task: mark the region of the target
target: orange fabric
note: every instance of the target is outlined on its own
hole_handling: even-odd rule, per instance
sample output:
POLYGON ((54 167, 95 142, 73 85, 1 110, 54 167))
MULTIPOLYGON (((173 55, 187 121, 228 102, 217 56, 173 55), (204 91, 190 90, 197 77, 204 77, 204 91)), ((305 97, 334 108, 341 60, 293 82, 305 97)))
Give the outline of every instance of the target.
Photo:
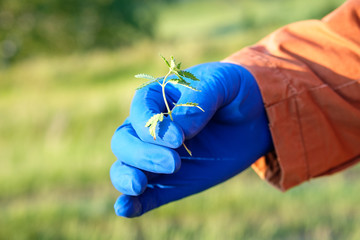
POLYGON ((276 152, 271 153, 254 163, 253 167, 258 174, 283 191, 312 178, 334 173, 344 169, 360 161, 360 0, 349 0, 336 10, 321 20, 309 20, 288 25, 271 34, 255 45, 242 50, 225 59, 225 61, 239 64, 247 68, 254 76, 260 88, 269 120, 269 124, 276 152))

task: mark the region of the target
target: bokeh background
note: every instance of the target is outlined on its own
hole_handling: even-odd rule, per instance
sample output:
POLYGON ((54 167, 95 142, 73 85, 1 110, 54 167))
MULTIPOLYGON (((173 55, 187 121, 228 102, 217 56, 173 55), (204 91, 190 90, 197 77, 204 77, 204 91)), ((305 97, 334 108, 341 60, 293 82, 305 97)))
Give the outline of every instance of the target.
POLYGON ((87 0, 0 0, 0 239, 226 239, 360 239, 360 167, 356 166, 340 174, 311 181, 283 194, 258 178, 251 169, 225 183, 202 193, 162 207, 137 219, 126 219, 115 216, 112 206, 119 194, 112 186, 109 177, 109 169, 115 158, 110 151, 110 140, 115 129, 128 115, 130 102, 137 86, 141 83, 132 76, 143 71, 157 76, 165 71, 158 53, 168 56, 173 55, 187 67, 203 62, 220 60, 243 47, 254 43, 276 29, 288 23, 308 19, 319 19, 340 5, 344 0, 158 0, 87 0))

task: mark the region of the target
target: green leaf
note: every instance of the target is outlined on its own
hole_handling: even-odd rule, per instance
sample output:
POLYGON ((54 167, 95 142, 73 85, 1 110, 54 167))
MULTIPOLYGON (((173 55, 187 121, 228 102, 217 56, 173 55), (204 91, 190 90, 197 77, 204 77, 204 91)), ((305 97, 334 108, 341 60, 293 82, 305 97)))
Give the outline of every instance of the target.
POLYGON ((148 74, 147 74, 142 73, 140 74, 135 75, 135 78, 140 78, 150 80, 156 80, 156 78, 148 74))
POLYGON ((175 107, 183 106, 186 107, 196 107, 202 111, 205 112, 199 105, 198 107, 198 103, 189 102, 187 103, 179 104, 175 104, 175 107))
POLYGON ((152 137, 153 135, 154 140, 156 140, 156 127, 158 123, 158 122, 162 122, 164 117, 164 113, 159 113, 154 115, 149 119, 145 125, 145 127, 148 127, 150 133, 152 137))
POLYGON ((189 85, 191 84, 182 78, 172 78, 174 79, 169 79, 168 82, 170 82, 174 84, 182 84, 189 85))
POLYGON ((180 61, 177 65, 177 69, 181 69, 181 63, 180 61))
POLYGON ((168 82, 175 85, 176 84, 178 84, 188 88, 194 91, 196 91, 200 92, 202 90, 199 90, 191 86, 189 82, 186 82, 183 78, 179 79, 181 78, 177 79, 172 79, 168 80, 168 82))
POLYGON ((135 89, 138 90, 145 87, 146 86, 147 86, 153 83, 158 82, 158 79, 154 79, 156 80, 149 81, 142 84, 138 87, 135 89))
POLYGON ((181 75, 183 77, 188 78, 194 81, 200 81, 197 77, 190 72, 182 70, 178 72, 180 76, 181 75))
POLYGON ((177 63, 176 65, 175 59, 172 55, 171 57, 170 68, 176 71, 177 69, 178 71, 177 67, 177 63))
POLYGON ((169 68, 170 68, 170 64, 169 63, 166 59, 165 57, 160 54, 161 57, 169 68))
POLYGON ((178 71, 174 70, 171 72, 174 73, 177 77, 183 81, 185 81, 181 75, 180 75, 178 71))
POLYGON ((148 74, 141 73, 143 74, 138 74, 134 76, 137 78, 151 80, 142 84, 138 87, 135 89, 138 90, 153 83, 158 82, 160 82, 158 81, 164 78, 156 78, 148 74))

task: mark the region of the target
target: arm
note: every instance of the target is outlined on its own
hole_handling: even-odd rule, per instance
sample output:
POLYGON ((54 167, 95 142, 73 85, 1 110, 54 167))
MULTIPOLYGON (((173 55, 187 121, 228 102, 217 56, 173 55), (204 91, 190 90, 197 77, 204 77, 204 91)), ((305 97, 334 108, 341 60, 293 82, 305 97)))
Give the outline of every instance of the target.
POLYGON ((320 21, 314 20, 300 22, 288 25, 280 29, 253 46, 242 50, 224 60, 244 66, 254 75, 262 94, 269 120, 270 128, 276 151, 254 163, 253 167, 261 176, 280 189, 285 190, 312 178, 336 172, 348 167, 360 161, 360 23, 360 1, 350 0, 320 21))

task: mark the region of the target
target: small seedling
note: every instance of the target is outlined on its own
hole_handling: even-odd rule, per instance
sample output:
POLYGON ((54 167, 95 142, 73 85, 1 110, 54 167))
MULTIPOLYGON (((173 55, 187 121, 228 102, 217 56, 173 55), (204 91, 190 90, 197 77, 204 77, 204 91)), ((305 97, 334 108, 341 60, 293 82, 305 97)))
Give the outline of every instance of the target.
MULTIPOLYGON (((156 140, 156 127, 158 123, 163 121, 164 116, 169 116, 173 122, 172 114, 175 108, 180 107, 195 107, 199 109, 204 112, 204 111, 197 103, 191 102, 178 104, 173 102, 174 106, 170 109, 166 96, 165 88, 168 83, 176 85, 177 84, 188 88, 194 91, 201 91, 191 86, 189 82, 185 80, 185 78, 194 81, 200 81, 196 76, 191 73, 187 71, 181 70, 181 63, 176 63, 175 58, 171 56, 170 63, 165 57, 161 56, 163 60, 167 66, 169 70, 167 74, 163 77, 156 78, 150 75, 146 74, 139 74, 135 75, 136 78, 140 78, 148 80, 148 81, 139 86, 137 90, 142 88, 151 84, 157 83, 161 86, 163 99, 167 110, 167 112, 163 112, 153 115, 147 122, 145 126, 149 128, 149 131, 152 137, 156 140), (173 75, 175 77, 168 77, 173 75)), ((191 157, 192 154, 190 151, 183 142, 184 147, 191 157)))

